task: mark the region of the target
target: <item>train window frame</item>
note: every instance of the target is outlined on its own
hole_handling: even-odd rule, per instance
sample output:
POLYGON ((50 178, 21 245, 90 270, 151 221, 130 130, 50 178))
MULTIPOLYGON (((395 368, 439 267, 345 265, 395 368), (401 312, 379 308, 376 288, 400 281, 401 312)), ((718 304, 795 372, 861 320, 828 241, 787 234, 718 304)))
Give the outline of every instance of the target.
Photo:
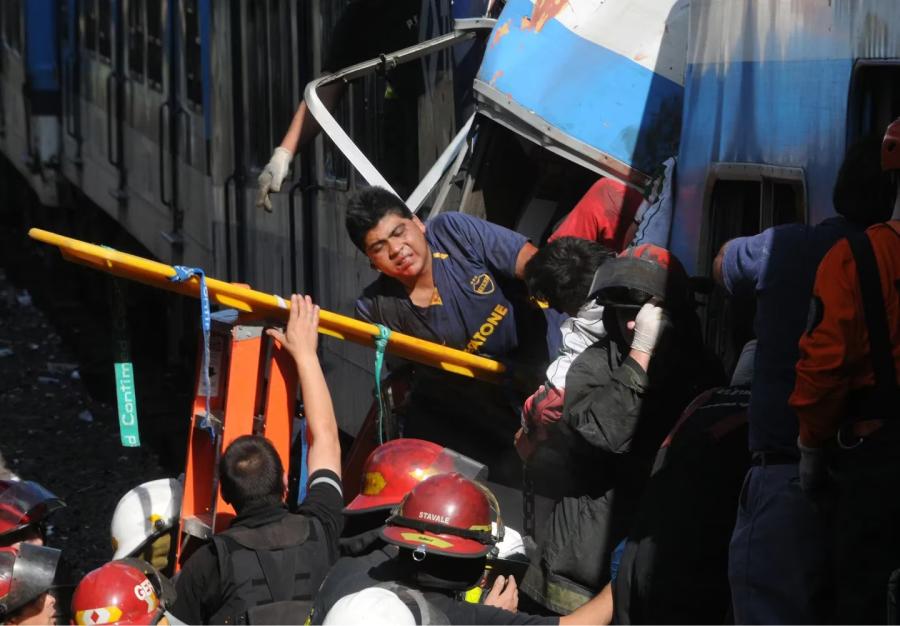
POLYGON ((80 20, 82 33, 81 42, 83 47, 89 54, 93 55, 97 54, 98 4, 98 0, 82 0, 80 20))
POLYGON ((2 8, 2 31, 0 35, 2 35, 4 46, 18 56, 23 54, 22 45, 24 40, 23 27, 23 8, 21 0, 4 0, 2 8))
MULTIPOLYGON (((322 139, 322 186, 327 189, 343 192, 349 191, 353 172, 350 162, 336 145, 327 138, 322 139)), ((331 45, 331 37, 340 17, 352 0, 334 1, 322 4, 320 11, 321 28, 318 46, 321 60, 327 56, 331 45), (323 10, 327 6, 328 12, 323 10)), ((341 127, 349 130, 349 135, 356 141, 356 135, 351 114, 352 105, 364 99, 366 90, 362 83, 358 82, 346 86, 347 92, 340 100, 332 111, 332 115, 341 127)))
POLYGON ((249 2, 243 5, 244 38, 242 55, 243 73, 247 87, 243 94, 245 111, 254 111, 244 129, 245 147, 243 167, 249 172, 255 173, 261 170, 269 160, 273 146, 278 145, 291 122, 297 106, 297 57, 295 47, 298 37, 296 27, 292 19, 292 3, 287 0, 269 0, 265 2, 249 2))
POLYGON ((108 64, 112 64, 114 28, 113 30, 114 11, 113 0, 96 0, 97 14, 97 29, 96 33, 97 39, 96 49, 98 58, 104 63, 108 64), (107 14, 104 16, 104 9, 107 14))
POLYGON ((127 53, 128 57, 127 64, 129 78, 136 83, 143 83, 146 71, 146 0, 129 0, 127 8, 128 38, 127 53))
POLYGON ((846 128, 846 146, 851 146, 863 136, 873 134, 881 136, 885 129, 900 113, 900 61, 889 59, 859 59, 854 64, 848 90, 846 128))
POLYGON ((202 113, 203 109, 202 45, 200 27, 199 4, 198 0, 185 0, 181 3, 183 19, 183 53, 184 82, 186 101, 188 106, 193 112, 202 113))
MULTIPOLYGON (((714 260, 722 244, 736 237, 754 235, 774 226, 789 223, 809 223, 808 194, 805 169, 798 167, 779 166, 767 164, 714 162, 709 165, 704 195, 701 245, 700 270, 702 275, 711 275, 714 260), (755 215, 741 215, 738 220, 722 221, 719 213, 722 209, 716 201, 716 197, 732 191, 734 197, 745 199, 750 191, 751 202, 740 207, 740 211, 751 212, 755 200, 755 215), (787 188, 793 193, 793 209, 783 203, 779 206, 779 197, 787 188)), ((721 357, 728 370, 735 364, 742 344, 751 337, 755 303, 750 302, 740 307, 727 307, 725 294, 718 290, 701 298, 704 335, 708 345, 721 357)))
POLYGON ((168 6, 163 0, 145 0, 145 74, 148 86, 154 91, 162 93, 165 77, 165 12, 168 6), (156 16, 153 15, 155 8, 156 16))

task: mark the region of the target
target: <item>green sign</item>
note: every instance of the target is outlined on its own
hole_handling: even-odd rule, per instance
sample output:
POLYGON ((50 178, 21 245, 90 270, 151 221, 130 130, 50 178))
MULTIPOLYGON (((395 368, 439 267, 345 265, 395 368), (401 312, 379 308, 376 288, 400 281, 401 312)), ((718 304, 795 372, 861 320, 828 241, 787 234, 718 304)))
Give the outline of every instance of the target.
POLYGON ((136 393, 133 366, 131 360, 129 334, 127 321, 126 286, 121 280, 112 279, 111 283, 112 335, 116 390, 121 444, 125 447, 140 447, 136 393))
POLYGON ((133 367, 131 362, 114 363, 121 444, 126 447, 140 447, 136 396, 133 367))

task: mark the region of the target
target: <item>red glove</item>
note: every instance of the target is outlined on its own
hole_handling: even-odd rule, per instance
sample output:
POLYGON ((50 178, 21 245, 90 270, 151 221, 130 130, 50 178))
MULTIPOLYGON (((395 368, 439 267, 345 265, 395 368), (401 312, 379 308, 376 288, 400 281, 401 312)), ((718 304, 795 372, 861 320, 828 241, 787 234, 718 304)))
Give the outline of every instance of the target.
POLYGON ((525 461, 533 454, 539 443, 547 438, 547 428, 558 422, 561 417, 564 403, 564 390, 557 389, 548 383, 540 386, 538 390, 526 400, 523 407, 521 420, 522 426, 516 434, 514 441, 519 456, 525 461))
POLYGON ((559 421, 561 417, 564 403, 564 390, 555 388, 551 384, 547 383, 540 386, 536 392, 525 401, 522 412, 522 425, 526 433, 533 437, 538 435, 541 439, 546 438, 545 429, 559 421))

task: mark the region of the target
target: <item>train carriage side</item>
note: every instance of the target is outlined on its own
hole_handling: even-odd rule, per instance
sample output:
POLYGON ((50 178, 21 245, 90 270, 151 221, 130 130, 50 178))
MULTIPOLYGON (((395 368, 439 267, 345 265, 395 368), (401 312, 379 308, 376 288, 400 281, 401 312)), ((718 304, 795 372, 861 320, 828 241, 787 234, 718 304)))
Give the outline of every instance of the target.
MULTIPOLYGON (((685 83, 685 98, 671 247, 692 273, 709 274, 715 254, 728 238, 756 233, 772 225, 791 222, 816 223, 834 214, 831 198, 833 185, 847 145, 866 133, 880 133, 900 111, 900 4, 889 0, 866 0, 858 2, 748 1, 721 2, 693 0, 690 13, 690 38, 685 83)), ((733 342, 734 320, 720 296, 713 295, 707 305, 706 332, 716 351, 730 363, 738 348, 733 342)))
POLYGON ((63 60, 65 161, 62 169, 69 180, 161 260, 209 267, 213 260, 210 228, 206 221, 211 196, 207 182, 208 150, 204 140, 203 91, 195 87, 203 81, 199 38, 201 9, 208 8, 207 0, 65 0, 68 24, 63 60))
POLYGON ((41 202, 49 207, 57 204, 57 168, 59 160, 59 123, 60 89, 57 70, 57 16, 55 2, 51 0, 9 0, 0 4, 0 106, 0 149, 20 174, 27 180, 41 202))

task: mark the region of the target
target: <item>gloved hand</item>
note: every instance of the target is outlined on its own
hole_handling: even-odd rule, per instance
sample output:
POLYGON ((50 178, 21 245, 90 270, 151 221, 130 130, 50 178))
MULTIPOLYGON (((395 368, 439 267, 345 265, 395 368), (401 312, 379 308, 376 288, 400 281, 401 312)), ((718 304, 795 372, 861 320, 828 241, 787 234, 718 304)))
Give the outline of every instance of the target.
POLYGON ((814 448, 803 445, 798 437, 797 444, 801 454, 799 466, 799 478, 802 491, 808 495, 820 494, 827 485, 828 475, 828 466, 827 451, 823 448, 814 448))
POLYGON ((517 432, 514 438, 514 444, 521 459, 526 462, 536 450, 539 444, 548 438, 547 428, 558 422, 561 417, 564 404, 564 389, 558 389, 548 382, 539 387, 537 391, 525 401, 521 414, 521 427, 517 432))
POLYGON ((279 146, 274 151, 270 160, 261 173, 258 178, 258 197, 256 203, 257 208, 263 208, 268 211, 272 211, 272 206, 269 197, 270 192, 279 192, 283 182, 288 173, 291 161, 293 157, 290 151, 285 148, 279 146))
POLYGON ((525 400, 522 411, 522 426, 526 432, 541 431, 545 427, 559 421, 561 417, 565 399, 564 390, 558 389, 548 382, 540 386, 536 392, 525 400))
POLYGON ((652 356, 664 328, 668 323, 668 317, 658 301, 654 298, 644 304, 640 310, 634 322, 634 334, 631 345, 632 349, 652 356))

